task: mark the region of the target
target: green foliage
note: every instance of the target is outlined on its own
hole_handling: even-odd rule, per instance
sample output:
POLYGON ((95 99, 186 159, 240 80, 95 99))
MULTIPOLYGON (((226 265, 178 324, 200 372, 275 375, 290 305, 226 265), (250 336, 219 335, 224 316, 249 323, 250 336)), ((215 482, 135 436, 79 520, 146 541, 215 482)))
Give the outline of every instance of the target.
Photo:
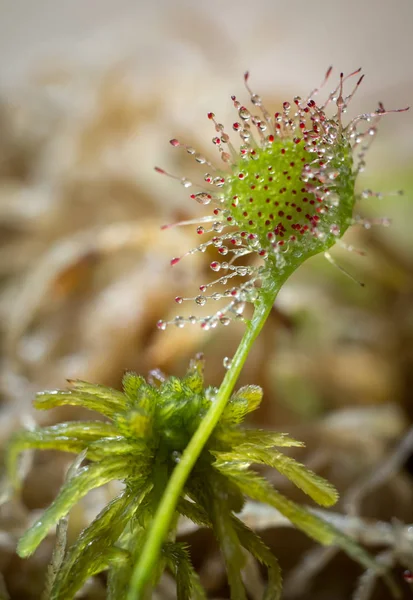
MULTIPOLYGON (((296 267, 313 255, 327 250, 337 242, 337 234, 342 237, 351 222, 355 200, 354 186, 357 172, 353 170, 353 159, 350 141, 337 118, 329 119, 328 126, 321 136, 318 126, 311 133, 307 130, 303 135, 299 125, 299 109, 292 129, 285 135, 265 140, 251 151, 240 155, 229 176, 225 173, 226 180, 221 192, 225 197, 224 205, 240 229, 256 236, 262 250, 266 251, 269 257, 274 257, 274 242, 276 238, 288 242, 278 248, 283 251, 283 260, 270 260, 265 267, 275 278, 284 265, 295 263, 296 267), (317 235, 310 235, 301 229, 306 224, 317 231, 317 235), (317 140, 317 149, 309 141, 310 136, 317 140), (317 180, 318 187, 307 184, 317 180), (325 158, 326 152, 329 158, 327 167, 325 158), (330 200, 332 196, 337 199, 333 204, 330 200), (303 211, 297 214, 296 207, 303 211), (292 228, 293 223, 301 227, 292 228), (309 199, 316 201, 309 205, 309 199), (317 211, 318 206, 322 207, 322 211, 317 211)), ((301 113, 301 123, 307 123, 301 113)), ((319 109, 315 110, 315 115, 319 116, 319 109)))
MULTIPOLYGON (((202 358, 191 361, 188 373, 181 379, 170 377, 161 382, 149 383, 133 373, 127 373, 123 380, 123 392, 72 380, 70 390, 40 393, 35 402, 36 408, 45 409, 65 405, 79 405, 99 412, 108 418, 109 422, 91 421, 67 423, 16 433, 9 444, 7 464, 11 479, 18 488, 16 473, 19 453, 27 448, 54 449, 77 453, 84 452, 87 462, 66 481, 56 499, 20 540, 17 551, 22 558, 31 555, 51 528, 69 513, 70 509, 91 490, 115 479, 123 481, 125 486, 121 494, 107 505, 67 551, 53 583, 50 597, 54 600, 72 599, 89 577, 109 568, 108 595, 112 599, 125 597, 132 567, 138 556, 160 498, 183 451, 214 400, 217 389, 204 389, 202 358)), ((190 560, 187 547, 174 541, 178 515, 187 516, 200 526, 213 528, 226 563, 232 599, 240 600, 246 597, 241 575, 246 550, 268 568, 268 588, 265 600, 280 598, 281 576, 276 559, 258 536, 236 517, 247 496, 270 503, 307 534, 322 543, 340 542, 347 549, 344 536, 303 508, 286 499, 249 468, 254 464, 265 464, 275 468, 322 506, 329 506, 337 500, 337 493, 329 483, 274 448, 302 445, 286 435, 252 429, 241 429, 240 424, 248 413, 257 408, 262 398, 262 390, 256 386, 246 386, 234 393, 224 411, 221 419, 199 457, 182 492, 176 513, 150 586, 154 586, 165 566, 175 575, 178 600, 205 597, 190 560)))

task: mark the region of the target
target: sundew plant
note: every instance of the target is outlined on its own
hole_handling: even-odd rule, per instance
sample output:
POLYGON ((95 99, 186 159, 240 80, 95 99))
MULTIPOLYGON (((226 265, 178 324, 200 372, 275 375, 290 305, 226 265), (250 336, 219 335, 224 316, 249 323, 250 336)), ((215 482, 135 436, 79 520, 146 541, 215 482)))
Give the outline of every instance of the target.
POLYGON ((252 108, 231 97, 237 114, 232 139, 213 113, 207 113, 215 132, 212 140, 223 160, 215 166, 194 149, 173 138, 171 145, 184 150, 206 169, 201 187, 155 168, 159 172, 179 180, 185 188, 196 189, 189 197, 212 210, 196 223, 201 244, 171 261, 173 267, 185 256, 215 247, 217 256, 209 265, 218 278, 201 286, 194 298, 176 297, 177 305, 190 300, 201 306, 217 302, 222 307, 207 316, 177 316, 173 321, 158 321, 159 329, 198 323, 205 331, 241 319, 246 329, 234 357, 223 362, 227 372, 219 388, 205 386, 203 374, 204 358, 200 355, 193 359, 184 378, 168 377, 156 370, 146 379, 134 373, 125 373, 122 391, 81 381, 71 381, 68 389, 38 393, 34 406, 42 411, 61 405, 78 405, 100 413, 105 419, 65 423, 15 433, 8 447, 7 468, 15 489, 20 488, 18 460, 24 449, 55 449, 78 454, 77 463, 54 501, 20 540, 17 551, 22 558, 32 554, 54 525, 60 529, 71 508, 88 492, 113 480, 122 480, 124 487, 69 548, 64 548, 46 583, 47 598, 72 599, 90 577, 108 569, 108 599, 149 599, 164 569, 175 575, 178 600, 206 597, 190 559, 188 548, 175 539, 180 515, 213 530, 225 561, 232 600, 247 600, 241 574, 247 551, 268 569, 266 600, 281 598, 281 575, 277 560, 261 539, 238 516, 247 498, 270 504, 307 535, 322 545, 336 544, 366 567, 380 570, 373 559, 353 541, 306 508, 286 498, 252 468, 254 464, 272 466, 321 506, 332 506, 339 496, 332 485, 282 452, 282 448, 303 445, 285 434, 242 427, 245 416, 260 405, 263 390, 251 384, 233 392, 243 365, 274 304, 278 292, 292 273, 311 256, 322 253, 334 264, 330 249, 336 244, 346 246, 341 237, 352 224, 370 227, 372 223, 356 215, 356 201, 375 194, 369 190, 356 194, 355 183, 382 116, 392 113, 379 104, 378 108, 346 122, 344 113, 363 78, 358 70, 340 80, 323 102, 317 102, 320 89, 314 89, 306 99, 295 97, 273 115, 265 108, 260 97, 250 91, 247 72, 245 82, 252 108), (251 318, 247 318, 246 304, 252 305, 251 318))

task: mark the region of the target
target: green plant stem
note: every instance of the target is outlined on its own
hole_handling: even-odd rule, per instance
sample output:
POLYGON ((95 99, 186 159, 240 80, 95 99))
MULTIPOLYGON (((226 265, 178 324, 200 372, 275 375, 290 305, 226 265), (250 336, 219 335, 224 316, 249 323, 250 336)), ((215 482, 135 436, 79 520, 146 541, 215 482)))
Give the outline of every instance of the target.
POLYGON ((203 448, 218 422, 230 396, 253 344, 261 330, 272 308, 279 289, 287 277, 285 275, 282 279, 262 290, 251 320, 247 322, 247 328, 219 389, 214 402, 193 436, 185 450, 178 465, 174 469, 159 505, 138 561, 133 571, 127 600, 139 600, 143 598, 145 586, 150 580, 158 559, 162 544, 166 538, 171 523, 173 518, 175 509, 185 483, 203 448))

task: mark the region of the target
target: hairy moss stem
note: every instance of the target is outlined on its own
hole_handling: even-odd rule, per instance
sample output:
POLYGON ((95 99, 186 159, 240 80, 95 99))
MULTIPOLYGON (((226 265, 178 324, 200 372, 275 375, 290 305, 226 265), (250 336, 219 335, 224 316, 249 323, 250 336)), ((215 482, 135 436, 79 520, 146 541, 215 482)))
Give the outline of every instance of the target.
POLYGON ((133 571, 127 600, 143 600, 145 587, 149 582, 156 566, 162 544, 166 539, 176 507, 178 501, 185 483, 203 448, 218 422, 231 394, 254 342, 261 330, 271 310, 279 289, 291 272, 287 273, 280 279, 261 289, 260 297, 257 301, 252 319, 248 321, 246 330, 219 389, 214 402, 190 441, 183 454, 179 463, 174 470, 162 497, 138 561, 133 571))

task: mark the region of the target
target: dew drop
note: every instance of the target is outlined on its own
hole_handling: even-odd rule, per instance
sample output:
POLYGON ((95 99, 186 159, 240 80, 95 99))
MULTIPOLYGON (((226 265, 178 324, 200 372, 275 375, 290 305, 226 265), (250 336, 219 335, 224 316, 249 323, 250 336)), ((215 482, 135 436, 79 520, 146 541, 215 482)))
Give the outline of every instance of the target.
POLYGON ((413 582, 413 574, 411 570, 407 569, 403 572, 403 577, 404 579, 407 583, 412 584, 413 582))
POLYGON ((199 203, 203 205, 209 205, 212 199, 211 195, 205 192, 201 192, 193 195, 192 197, 199 203))
POLYGON ((197 231, 198 236, 199 235, 202 235, 205 231, 204 227, 200 226, 199 226, 196 231, 197 231))
POLYGON ((253 303, 257 300, 259 293, 257 289, 258 288, 253 287, 247 291, 247 301, 253 303))
POLYGON ((218 187, 222 187, 225 183, 225 179, 222 177, 217 177, 213 179, 213 184, 218 187))
POLYGON ((200 295, 195 298, 195 301, 198 305, 203 306, 206 304, 207 300, 205 296, 200 295))
POLYGON ((182 178, 181 181, 181 185, 183 185, 183 187, 188 188, 192 186, 192 182, 188 179, 186 178, 182 178))
POLYGON ((220 317, 220 323, 225 326, 228 326, 230 323, 230 318, 226 317, 220 317))
POLYGON ((241 107, 238 112, 239 112, 239 115, 242 120, 247 121, 249 120, 251 116, 249 112, 245 107, 241 107))
POLYGON ((373 196, 373 194, 372 190, 368 189, 361 191, 361 197, 364 199, 368 198, 372 196, 373 196))
POLYGON ((165 321, 161 320, 160 319, 157 323, 157 328, 161 330, 166 330, 167 324, 165 321))
POLYGON ((260 96, 259 96, 256 94, 252 94, 250 99, 252 103, 252 104, 260 106, 262 102, 260 96))
POLYGON ((230 369, 230 368, 232 364, 232 359, 228 357, 225 357, 223 360, 223 365, 225 369, 230 369))
POLYGON ((180 316, 176 316, 178 317, 175 317, 174 322, 175 326, 179 328, 183 328, 185 324, 184 318, 180 316))
POLYGON ((181 459, 182 453, 178 451, 173 451, 171 455, 172 461, 175 463, 179 463, 181 459))
POLYGON ((178 296, 175 298, 175 302, 178 304, 182 304, 183 302, 183 298, 178 296))
POLYGON ((244 311, 245 307, 245 302, 241 301, 237 301, 239 302, 234 303, 233 307, 233 311, 234 311, 236 315, 242 315, 244 311))
POLYGON ((211 261, 210 267, 213 271, 218 272, 220 270, 221 266, 219 262, 215 261, 213 261, 212 263, 211 261))

